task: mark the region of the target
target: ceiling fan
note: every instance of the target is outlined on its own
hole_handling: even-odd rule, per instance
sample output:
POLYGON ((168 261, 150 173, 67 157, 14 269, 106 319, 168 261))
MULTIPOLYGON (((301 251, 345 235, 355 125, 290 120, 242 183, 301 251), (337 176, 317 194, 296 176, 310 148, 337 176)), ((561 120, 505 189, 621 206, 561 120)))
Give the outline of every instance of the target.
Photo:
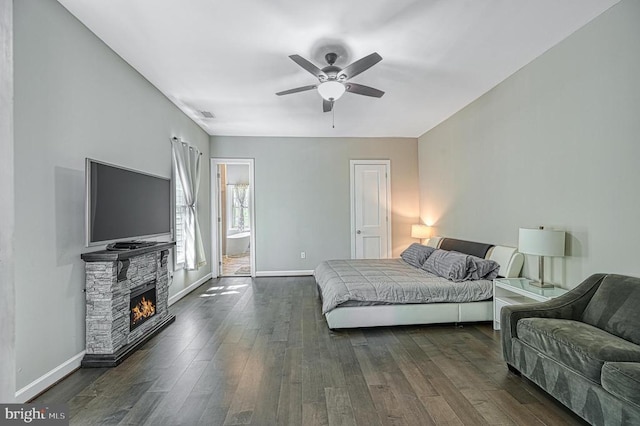
POLYGON ((316 89, 323 99, 323 111, 326 112, 332 111, 334 102, 338 99, 346 92, 367 96, 380 98, 384 95, 383 91, 367 86, 350 82, 348 80, 365 71, 383 59, 379 54, 375 52, 356 61, 344 68, 333 65, 338 57, 337 53, 327 53, 324 58, 329 65, 321 69, 299 55, 290 55, 289 57, 300 66, 312 74, 319 80, 319 84, 310 85, 287 90, 276 93, 279 96, 316 89))

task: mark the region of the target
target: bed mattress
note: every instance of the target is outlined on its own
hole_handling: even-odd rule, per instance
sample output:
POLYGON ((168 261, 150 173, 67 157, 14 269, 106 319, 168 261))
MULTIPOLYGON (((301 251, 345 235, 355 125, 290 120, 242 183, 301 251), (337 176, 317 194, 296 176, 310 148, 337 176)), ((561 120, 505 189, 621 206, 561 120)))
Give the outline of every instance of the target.
POLYGON ((492 296, 492 280, 479 280, 459 282, 452 282, 412 266, 400 259, 351 259, 349 260, 333 260, 322 262, 316 269, 314 274, 322 299, 322 309, 323 315, 339 306, 346 306, 380 304, 416 304, 439 303, 462 303, 489 300, 492 296))

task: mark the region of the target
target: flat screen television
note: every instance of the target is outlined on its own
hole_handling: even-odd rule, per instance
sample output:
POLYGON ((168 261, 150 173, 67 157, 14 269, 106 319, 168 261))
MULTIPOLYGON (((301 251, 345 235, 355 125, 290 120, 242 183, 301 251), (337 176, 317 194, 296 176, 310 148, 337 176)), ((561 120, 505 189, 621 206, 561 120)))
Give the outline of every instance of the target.
POLYGON ((170 235, 172 230, 171 189, 171 179, 121 167, 86 158, 86 245, 91 246, 125 240, 136 240, 153 236, 170 235))

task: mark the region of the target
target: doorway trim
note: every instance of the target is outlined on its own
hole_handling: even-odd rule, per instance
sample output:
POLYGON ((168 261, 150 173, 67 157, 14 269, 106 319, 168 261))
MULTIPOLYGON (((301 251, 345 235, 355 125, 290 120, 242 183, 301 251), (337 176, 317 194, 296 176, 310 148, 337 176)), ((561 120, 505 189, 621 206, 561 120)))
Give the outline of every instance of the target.
POLYGON ((249 165, 249 185, 250 189, 249 194, 250 236, 250 253, 251 277, 256 277, 256 264, 255 260, 256 248, 255 243, 256 239, 255 214, 255 160, 251 158, 211 158, 210 166, 211 170, 211 206, 212 260, 213 258, 212 273, 214 277, 221 277, 222 248, 221 229, 221 216, 224 212, 220 213, 221 202, 220 177, 218 173, 218 165, 224 164, 241 165, 249 165))
POLYGON ((391 257, 392 249, 392 243, 391 224, 392 220, 391 191, 391 172, 390 168, 391 162, 389 159, 383 160, 378 159, 378 160, 373 159, 369 160, 363 159, 359 159, 355 160, 350 160, 350 207, 351 247, 351 258, 356 259, 356 229, 355 206, 355 165, 385 165, 386 173, 386 190, 387 224, 387 249, 388 257, 391 257))

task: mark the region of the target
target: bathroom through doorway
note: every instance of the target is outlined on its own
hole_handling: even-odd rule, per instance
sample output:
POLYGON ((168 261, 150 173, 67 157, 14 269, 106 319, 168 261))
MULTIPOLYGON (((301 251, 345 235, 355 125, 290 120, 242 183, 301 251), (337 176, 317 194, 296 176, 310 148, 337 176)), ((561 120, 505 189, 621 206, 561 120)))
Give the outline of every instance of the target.
POLYGON ((255 276, 255 225, 253 205, 254 196, 253 185, 253 159, 212 159, 212 229, 213 233, 212 244, 212 249, 217 259, 217 276, 232 277, 255 276))

